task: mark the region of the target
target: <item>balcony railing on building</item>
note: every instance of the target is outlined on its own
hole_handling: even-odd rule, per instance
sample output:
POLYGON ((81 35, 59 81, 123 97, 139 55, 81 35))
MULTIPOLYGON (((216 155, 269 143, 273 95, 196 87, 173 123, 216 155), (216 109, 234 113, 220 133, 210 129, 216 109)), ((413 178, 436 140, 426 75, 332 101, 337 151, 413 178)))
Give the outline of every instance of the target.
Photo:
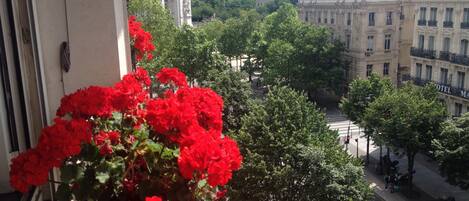
POLYGON ((439 58, 441 60, 447 61, 453 63, 462 65, 469 66, 469 57, 466 55, 457 54, 446 51, 440 51, 439 58))
POLYGON ((453 26, 453 22, 451 21, 444 21, 443 23, 443 27, 446 28, 452 28, 453 26))
POLYGON ((428 26, 435 27, 437 26, 437 21, 433 20, 429 20, 428 22, 428 26))
POLYGON ((469 22, 462 22, 461 25, 461 29, 469 29, 469 22))
POLYGON ((434 59, 436 58, 436 51, 434 50, 420 48, 412 47, 411 50, 411 55, 414 56, 423 58, 434 59))
POLYGON ((427 21, 425 20, 418 20, 418 25, 421 26, 426 26, 427 21))
POLYGON ((454 87, 446 83, 440 83, 433 81, 421 78, 415 77, 408 75, 403 75, 402 77, 402 81, 411 81, 416 85, 420 86, 424 86, 429 83, 430 83, 434 84, 437 89, 440 93, 442 93, 459 97, 469 100, 469 90, 467 89, 462 88, 454 87))

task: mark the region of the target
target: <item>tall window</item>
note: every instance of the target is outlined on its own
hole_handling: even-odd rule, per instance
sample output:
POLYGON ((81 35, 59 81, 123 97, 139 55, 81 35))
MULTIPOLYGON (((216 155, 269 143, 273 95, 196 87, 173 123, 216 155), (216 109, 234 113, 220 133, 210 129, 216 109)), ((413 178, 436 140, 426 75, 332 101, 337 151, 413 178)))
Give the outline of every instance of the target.
POLYGON ((428 49, 430 50, 434 50, 434 45, 435 37, 433 36, 429 36, 428 49))
POLYGON ((373 68, 373 65, 367 65, 366 68, 366 75, 367 77, 371 76, 373 68))
POLYGON ((460 103, 455 103, 455 111, 454 116, 459 117, 461 116, 462 112, 462 104, 460 103))
POLYGON ((453 20, 453 8, 446 8, 445 17, 445 21, 448 22, 452 22, 453 20))
POLYGON ((351 36, 352 35, 348 34, 346 36, 346 48, 349 49, 350 49, 351 40, 351 36))
POLYGON ((309 20, 309 12, 306 12, 305 15, 305 21, 308 22, 309 20))
POLYGON ((368 52, 372 52, 374 48, 374 36, 368 36, 367 50, 368 52))
POLYGON ((457 74, 457 87, 461 89, 466 88, 464 87, 465 81, 465 72, 462 72, 458 71, 457 74))
POLYGON ((451 39, 449 37, 445 37, 443 41, 443 51, 447 52, 451 51, 450 50, 451 39))
POLYGON ((369 20, 367 21, 369 21, 368 25, 371 26, 375 26, 375 13, 374 12, 370 12, 369 15, 369 20))
POLYGON ((437 9, 436 7, 432 7, 430 10, 430 21, 436 21, 437 19, 437 9))
POLYGON ((386 25, 392 25, 392 14, 394 13, 390 12, 387 12, 386 15, 386 25))
POLYGON ((333 12, 331 12, 331 24, 334 24, 335 22, 335 13, 333 12))
POLYGON ((321 23, 322 11, 320 11, 316 14, 318 14, 318 23, 321 23))
POLYGON ((444 68, 441 68, 440 73, 440 83, 446 85, 448 84, 448 69, 444 68))
POLYGON ((424 35, 419 35, 418 46, 419 49, 423 49, 424 47, 424 35))
POLYGON ((391 46, 391 36, 392 35, 389 34, 385 35, 384 48, 386 50, 390 50, 391 46))
POLYGON ((422 77, 422 64, 420 63, 416 63, 416 73, 415 77, 419 79, 423 78, 422 77))
POLYGON ((432 66, 430 65, 426 65, 426 80, 430 80, 428 81, 432 80, 432 66))
POLYGON ((383 68, 383 74, 384 76, 389 75, 389 69, 390 63, 384 63, 383 68))
POLYGON ((468 40, 464 39, 462 41, 461 39, 460 48, 460 54, 463 55, 467 56, 468 50, 468 40))
POLYGON ((350 26, 351 24, 351 14, 349 11, 347 14, 347 25, 350 26))
POLYGON ((326 23, 327 25, 328 21, 328 11, 325 11, 325 13, 324 17, 325 15, 324 19, 324 23, 326 23))
POLYGON ((426 20, 426 8, 425 7, 421 7, 420 10, 420 15, 419 19, 422 20, 426 20))
POLYGON ((463 23, 469 23, 469 8, 464 8, 463 21, 463 23))

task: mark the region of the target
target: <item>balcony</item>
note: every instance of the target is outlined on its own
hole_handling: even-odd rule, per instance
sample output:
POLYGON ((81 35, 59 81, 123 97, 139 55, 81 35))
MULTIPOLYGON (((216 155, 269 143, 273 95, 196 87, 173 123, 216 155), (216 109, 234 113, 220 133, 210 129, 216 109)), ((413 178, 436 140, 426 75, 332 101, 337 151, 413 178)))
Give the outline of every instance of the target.
POLYGON ((444 21, 443 23, 443 27, 446 28, 453 28, 453 22, 451 21, 444 21))
POLYGON ((424 49, 413 47, 411 49, 411 55, 414 56, 424 58, 431 59, 435 59, 436 57, 436 51, 434 50, 424 49))
POLYGON ((426 26, 427 21, 425 20, 418 20, 418 26, 426 26))
POLYGON ((451 95, 463 98, 469 100, 469 90, 463 88, 453 87, 450 85, 442 83, 435 82, 433 81, 415 77, 408 75, 403 75, 402 77, 402 81, 411 81, 416 85, 420 86, 424 86, 430 83, 434 84, 437 89, 440 93, 451 95))
POLYGON ((452 57, 450 57, 450 61, 453 63, 459 64, 467 66, 469 66, 469 57, 466 55, 456 55, 456 54, 452 57))
POLYGON ((469 22, 462 22, 461 25, 461 29, 469 29, 469 22))
POLYGON ((435 27, 437 27, 437 21, 435 20, 431 20, 429 21, 428 22, 428 26, 435 27))
POLYGON ((447 61, 451 61, 450 59, 452 55, 450 54, 453 54, 447 51, 440 51, 439 59, 442 60, 447 61))

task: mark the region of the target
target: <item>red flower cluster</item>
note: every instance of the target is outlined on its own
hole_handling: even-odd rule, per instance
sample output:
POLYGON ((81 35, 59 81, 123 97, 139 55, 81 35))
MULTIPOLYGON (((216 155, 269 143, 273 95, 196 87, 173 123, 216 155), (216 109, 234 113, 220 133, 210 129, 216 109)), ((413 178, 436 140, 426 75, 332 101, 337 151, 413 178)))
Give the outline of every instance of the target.
MULTIPOLYGON (((56 114, 61 117, 71 117, 70 122, 57 117, 55 124, 42 130, 37 147, 24 153, 13 159, 10 173, 12 186, 25 193, 30 185, 41 185, 47 181, 48 171, 54 167, 60 167, 69 157, 78 155, 81 151, 81 147, 84 143, 91 144, 99 149, 99 153, 107 160, 127 154, 132 156, 133 160, 124 162, 127 169, 122 172, 122 187, 131 193, 139 189, 137 185, 144 179, 148 179, 152 175, 145 172, 152 163, 147 163, 143 155, 148 149, 138 147, 145 146, 147 140, 154 144, 163 144, 173 148, 176 144, 180 153, 177 159, 175 155, 170 164, 178 164, 179 170, 168 175, 172 174, 185 179, 197 181, 206 178, 210 188, 224 185, 231 179, 233 171, 240 168, 242 157, 235 141, 226 136, 222 136, 222 118, 223 102, 222 98, 210 89, 193 87, 188 87, 185 75, 176 68, 163 68, 156 76, 163 89, 168 89, 157 98, 149 99, 149 88, 151 81, 147 72, 139 68, 134 73, 124 76, 122 80, 111 87, 104 87, 92 86, 78 91, 63 98, 56 114), (135 134, 139 132, 141 128, 150 130, 146 138, 135 134), (125 148, 117 153, 112 150, 117 146, 125 148), (115 119, 116 112, 120 117, 115 119)), ((146 200, 161 200, 161 198, 155 196, 146 198, 146 200)), ((217 197, 224 193, 219 192, 217 197)))
POLYGON ((129 33, 132 40, 135 48, 137 52, 136 53, 136 57, 137 61, 140 61, 146 55, 147 60, 151 60, 153 57, 152 53, 155 49, 155 47, 152 42, 152 35, 148 32, 141 28, 142 24, 143 23, 136 21, 136 16, 129 16, 128 23, 129 29, 129 33))
POLYGON ((89 143, 91 140, 91 124, 84 120, 80 119, 72 119, 71 121, 67 121, 60 119, 55 119, 55 124, 42 130, 37 147, 21 154, 12 160, 10 175, 10 182, 12 187, 22 192, 27 192, 29 185, 41 185, 47 181, 48 173, 53 167, 60 167, 63 161, 68 157, 76 155, 80 153, 82 143, 89 143))
POLYGON ((153 196, 151 197, 147 197, 146 196, 145 201, 161 201, 163 200, 159 197, 157 196, 153 196))

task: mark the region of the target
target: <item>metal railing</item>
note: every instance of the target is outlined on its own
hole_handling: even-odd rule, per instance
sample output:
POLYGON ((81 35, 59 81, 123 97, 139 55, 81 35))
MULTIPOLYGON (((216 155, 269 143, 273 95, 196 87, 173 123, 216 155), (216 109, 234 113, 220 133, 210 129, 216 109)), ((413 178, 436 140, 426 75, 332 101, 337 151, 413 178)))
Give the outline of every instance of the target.
POLYGON ((426 26, 427 21, 425 20, 418 20, 418 25, 421 26, 426 26))
POLYGON ((425 49, 413 47, 411 49, 411 55, 414 56, 423 58, 434 59, 436 58, 436 51, 434 50, 425 49))
POLYGON ((461 29, 469 29, 469 22, 462 22, 461 25, 461 29))
POLYGON ((411 76, 409 75, 402 75, 402 81, 411 81, 416 85, 420 86, 424 86, 430 83, 434 84, 437 89, 440 93, 442 93, 459 97, 469 100, 469 90, 464 88, 454 87, 446 83, 441 83, 430 80, 425 79, 411 76))
POLYGON ((443 27, 446 28, 452 28, 453 26, 453 22, 451 21, 444 21, 443 23, 443 27))
POLYGON ((435 27, 437 27, 437 21, 435 20, 429 20, 428 22, 428 26, 435 27))

